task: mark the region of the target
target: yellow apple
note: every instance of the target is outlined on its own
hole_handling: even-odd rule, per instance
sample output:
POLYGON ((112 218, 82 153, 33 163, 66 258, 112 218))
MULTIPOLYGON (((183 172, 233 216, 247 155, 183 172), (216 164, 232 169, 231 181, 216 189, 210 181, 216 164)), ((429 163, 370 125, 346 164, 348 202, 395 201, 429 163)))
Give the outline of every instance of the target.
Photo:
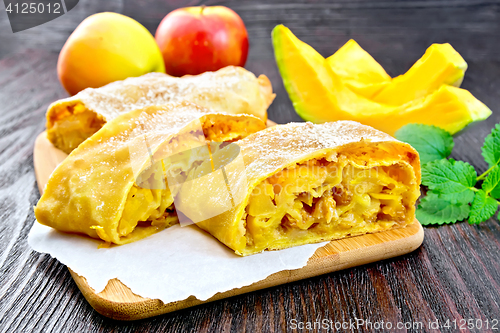
POLYGON ((68 39, 60 52, 57 67, 60 82, 69 94, 73 95, 88 87, 96 88, 118 80, 122 80, 128 77, 136 77, 151 72, 165 72, 165 67, 161 52, 150 32, 140 23, 129 17, 117 13, 105 12, 89 16, 78 26, 68 39))

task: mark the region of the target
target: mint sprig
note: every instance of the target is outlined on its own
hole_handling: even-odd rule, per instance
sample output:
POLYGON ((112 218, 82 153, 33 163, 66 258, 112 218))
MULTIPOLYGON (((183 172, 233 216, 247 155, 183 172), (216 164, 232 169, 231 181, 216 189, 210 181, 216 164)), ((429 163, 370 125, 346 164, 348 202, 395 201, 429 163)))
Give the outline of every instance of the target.
POLYGON ((417 208, 416 217, 423 225, 438 225, 454 223, 468 218, 469 224, 478 224, 491 218, 496 212, 500 203, 497 199, 500 199, 500 124, 496 125, 485 139, 482 149, 482 154, 489 166, 489 170, 478 176, 473 166, 466 162, 447 159, 451 152, 454 145, 452 136, 444 130, 434 126, 419 124, 408 124, 396 132, 396 138, 413 146, 419 153, 421 160, 422 184, 428 188, 427 196, 422 198, 417 208), (477 183, 483 179, 481 189, 476 187, 477 183))

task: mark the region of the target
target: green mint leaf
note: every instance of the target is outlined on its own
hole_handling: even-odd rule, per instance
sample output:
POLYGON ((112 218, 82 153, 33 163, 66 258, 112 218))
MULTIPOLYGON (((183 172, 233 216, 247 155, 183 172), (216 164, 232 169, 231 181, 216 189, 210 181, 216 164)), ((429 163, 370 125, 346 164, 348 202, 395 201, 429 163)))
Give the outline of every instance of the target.
POLYGON ((488 194, 489 194, 496 199, 500 199, 500 168, 499 166, 495 166, 488 174, 488 175, 484 181, 483 180, 482 189, 488 194))
POLYGON ((470 209, 469 224, 478 224, 487 220, 493 216, 497 210, 498 206, 498 202, 484 191, 480 189, 475 195, 470 209))
POLYGON ((416 212, 416 217, 422 225, 428 225, 437 224, 439 225, 453 223, 463 220, 469 216, 470 208, 468 204, 453 203, 434 193, 429 193, 426 197, 422 198, 416 212))
POLYGON ((441 194, 433 191, 429 192, 432 193, 439 195, 439 197, 453 204, 460 204, 465 205, 470 203, 473 201, 475 193, 473 190, 469 189, 466 190, 462 192, 448 193, 441 194))
POLYGON ((495 165, 499 164, 500 160, 500 124, 497 124, 492 130, 490 134, 485 138, 484 144, 482 148, 482 154, 485 160, 491 168, 495 165))
POLYGON ((446 131, 436 126, 420 124, 408 124, 399 129, 395 134, 395 137, 399 140, 408 143, 418 151, 422 165, 426 163, 448 157, 451 154, 454 144, 452 136, 446 131))
POLYGON ((436 161, 430 162, 422 166, 422 184, 428 186, 435 194, 446 195, 448 200, 452 203, 462 203, 471 202, 473 194, 471 189, 476 183, 477 174, 473 166, 465 162, 460 161, 456 161, 452 159, 444 159, 436 161))

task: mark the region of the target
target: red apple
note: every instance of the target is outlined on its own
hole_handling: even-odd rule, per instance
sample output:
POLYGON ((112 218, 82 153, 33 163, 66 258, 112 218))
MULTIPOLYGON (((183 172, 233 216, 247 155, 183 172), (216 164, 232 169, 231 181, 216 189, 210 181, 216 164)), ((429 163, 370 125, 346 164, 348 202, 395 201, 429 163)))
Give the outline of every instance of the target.
POLYGON ((199 7, 189 7, 176 9, 168 14, 161 22, 156 32, 155 38, 163 55, 167 74, 178 76, 189 74, 194 75, 209 71, 214 71, 230 65, 244 66, 247 58, 249 45, 247 32, 244 24, 239 15, 229 8, 222 6, 216 6, 208 7, 203 6, 199 7))

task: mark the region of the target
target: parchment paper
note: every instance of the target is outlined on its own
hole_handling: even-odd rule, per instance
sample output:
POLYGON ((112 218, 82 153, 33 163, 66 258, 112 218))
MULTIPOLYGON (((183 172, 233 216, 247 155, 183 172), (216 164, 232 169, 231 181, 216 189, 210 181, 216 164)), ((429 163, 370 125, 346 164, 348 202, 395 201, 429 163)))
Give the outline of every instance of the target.
POLYGON ((264 279, 274 273, 284 270, 297 269, 303 267, 318 248, 324 246, 327 242, 296 247, 279 251, 269 251, 246 257, 240 257, 210 235, 193 225, 184 227, 177 225, 139 241, 124 245, 98 249, 99 241, 78 235, 62 233, 35 222, 28 237, 29 245, 36 251, 49 254, 81 276, 85 277, 89 285, 98 293, 104 289, 110 279, 117 278, 136 294, 146 298, 159 299, 166 303, 183 300, 192 295, 201 300, 206 300, 217 293, 245 286, 264 279))

